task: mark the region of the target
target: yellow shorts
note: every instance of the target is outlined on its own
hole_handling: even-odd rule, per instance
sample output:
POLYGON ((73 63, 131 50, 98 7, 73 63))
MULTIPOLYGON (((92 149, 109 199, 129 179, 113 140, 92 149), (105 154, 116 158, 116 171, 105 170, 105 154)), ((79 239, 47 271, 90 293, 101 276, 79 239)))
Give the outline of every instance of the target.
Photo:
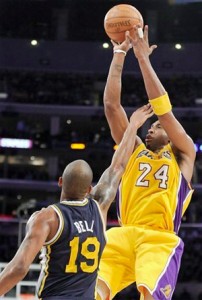
POLYGON ((184 245, 181 239, 173 233, 164 231, 160 231, 141 227, 124 226, 126 227, 117 227, 109 229, 106 233, 107 237, 107 243, 104 249, 101 259, 99 271, 99 279, 103 280, 109 287, 111 291, 111 299, 119 292, 131 284, 135 282, 140 293, 142 292, 141 299, 144 299, 143 292, 145 287, 156 300, 167 300, 171 298, 174 291, 179 271, 182 253, 184 245))

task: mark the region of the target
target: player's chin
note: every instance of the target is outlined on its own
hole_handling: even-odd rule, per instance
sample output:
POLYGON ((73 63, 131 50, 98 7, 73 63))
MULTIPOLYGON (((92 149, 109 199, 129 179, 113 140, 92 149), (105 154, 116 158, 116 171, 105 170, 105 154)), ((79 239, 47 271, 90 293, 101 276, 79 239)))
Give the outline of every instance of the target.
POLYGON ((151 150, 152 146, 151 148, 151 141, 147 140, 145 140, 145 144, 148 149, 151 150))

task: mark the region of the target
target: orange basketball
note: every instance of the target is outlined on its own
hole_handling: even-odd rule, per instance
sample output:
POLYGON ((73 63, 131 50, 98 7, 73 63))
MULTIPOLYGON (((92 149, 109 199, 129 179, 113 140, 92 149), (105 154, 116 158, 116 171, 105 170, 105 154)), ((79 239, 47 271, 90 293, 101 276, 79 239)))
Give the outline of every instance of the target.
POLYGON ((109 38, 116 42, 120 43, 124 41, 125 39, 125 33, 126 31, 130 31, 133 29, 134 25, 141 24, 139 25, 143 28, 144 23, 143 18, 140 12, 133 6, 126 4, 122 4, 112 7, 106 14, 104 20, 104 27, 105 31, 109 38))

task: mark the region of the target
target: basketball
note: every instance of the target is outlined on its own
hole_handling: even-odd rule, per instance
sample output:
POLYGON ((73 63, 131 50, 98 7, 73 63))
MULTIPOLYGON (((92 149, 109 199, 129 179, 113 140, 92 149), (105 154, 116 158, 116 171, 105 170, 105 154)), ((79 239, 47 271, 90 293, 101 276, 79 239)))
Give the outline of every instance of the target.
POLYGON ((118 43, 124 42, 125 38, 125 32, 133 30, 134 25, 140 24, 140 25, 143 29, 143 24, 144 24, 142 15, 141 14, 134 6, 126 4, 120 4, 111 8, 106 14, 104 20, 104 28, 106 33, 110 39, 118 43))

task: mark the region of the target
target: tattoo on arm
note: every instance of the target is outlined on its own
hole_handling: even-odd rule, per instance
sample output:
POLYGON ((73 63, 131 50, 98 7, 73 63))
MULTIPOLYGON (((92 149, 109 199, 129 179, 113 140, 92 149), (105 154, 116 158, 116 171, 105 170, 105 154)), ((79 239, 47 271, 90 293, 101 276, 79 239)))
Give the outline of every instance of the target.
POLYGON ((123 68, 123 66, 119 64, 115 64, 115 68, 117 72, 118 71, 120 74, 122 72, 123 68))

